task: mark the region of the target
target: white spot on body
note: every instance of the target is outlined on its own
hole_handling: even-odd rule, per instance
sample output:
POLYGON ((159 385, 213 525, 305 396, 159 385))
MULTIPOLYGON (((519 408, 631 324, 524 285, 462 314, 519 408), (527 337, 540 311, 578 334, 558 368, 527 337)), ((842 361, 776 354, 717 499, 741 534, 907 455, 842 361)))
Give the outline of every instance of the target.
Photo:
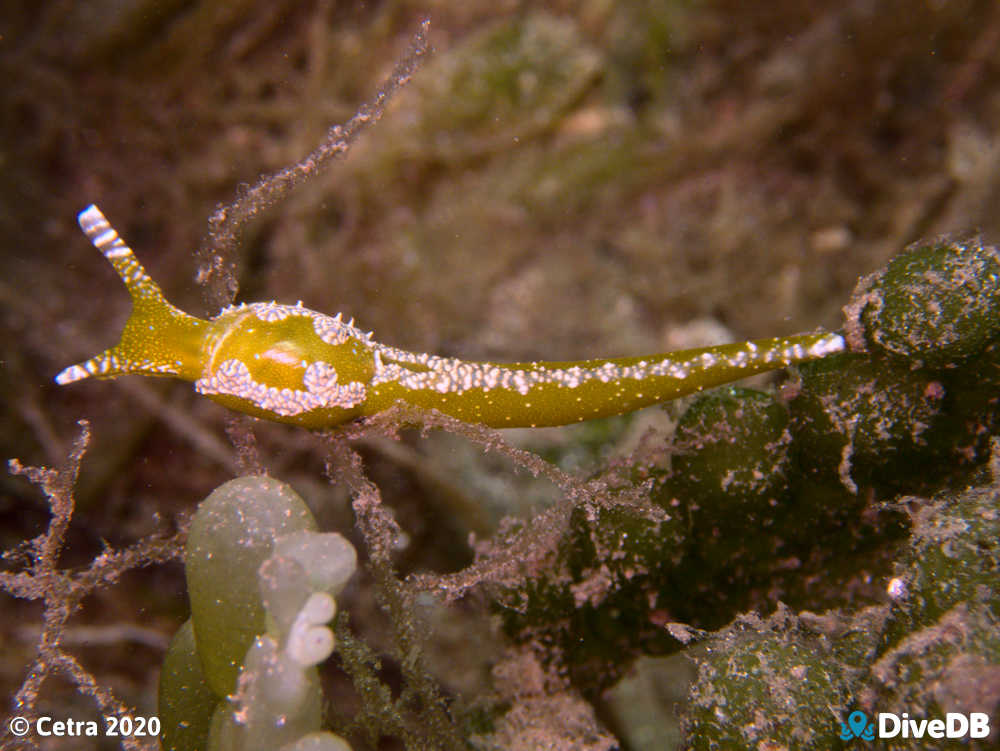
POLYGON ((300 315, 294 306, 279 305, 274 302, 270 303, 259 303, 251 305, 250 307, 254 315, 262 321, 269 322, 275 322, 283 320, 292 315, 300 315))
POLYGON ((350 339, 354 339, 368 346, 373 344, 370 333, 363 332, 353 326, 353 320, 346 324, 342 322, 342 315, 338 313, 333 317, 301 309, 313 319, 314 330, 321 340, 333 346, 344 344, 350 339))

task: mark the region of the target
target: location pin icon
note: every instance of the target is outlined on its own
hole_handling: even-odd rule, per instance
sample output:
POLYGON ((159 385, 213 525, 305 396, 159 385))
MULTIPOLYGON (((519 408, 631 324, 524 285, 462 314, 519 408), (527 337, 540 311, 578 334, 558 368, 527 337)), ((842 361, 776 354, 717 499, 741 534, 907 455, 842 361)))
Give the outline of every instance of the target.
POLYGON ((849 715, 848 720, 848 724, 850 727, 856 738, 860 738, 865 729, 867 722, 867 718, 864 712, 856 710, 849 715))

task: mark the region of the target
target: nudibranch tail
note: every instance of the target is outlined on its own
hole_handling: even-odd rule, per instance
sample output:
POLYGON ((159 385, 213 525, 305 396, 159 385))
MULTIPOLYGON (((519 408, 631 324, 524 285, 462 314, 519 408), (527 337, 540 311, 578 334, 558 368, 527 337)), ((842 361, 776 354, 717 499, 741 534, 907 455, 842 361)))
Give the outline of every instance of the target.
POLYGON ((138 374, 185 377, 201 371, 197 362, 207 322, 186 314, 167 302, 158 286, 149 276, 130 248, 125 244, 96 205, 91 205, 78 214, 78 222, 83 232, 116 270, 132 297, 133 307, 118 344, 87 360, 64 369, 54 378, 58 384, 63 385, 90 377, 110 378, 126 374, 138 374))
POLYGON ((434 409, 466 421, 497 427, 536 427, 561 425, 629 412, 763 372, 827 356, 845 350, 844 337, 835 333, 805 334, 714 346, 640 357, 630 357, 563 362, 495 363, 466 361, 407 353, 377 345, 380 355, 365 411, 377 412, 398 401, 434 409))

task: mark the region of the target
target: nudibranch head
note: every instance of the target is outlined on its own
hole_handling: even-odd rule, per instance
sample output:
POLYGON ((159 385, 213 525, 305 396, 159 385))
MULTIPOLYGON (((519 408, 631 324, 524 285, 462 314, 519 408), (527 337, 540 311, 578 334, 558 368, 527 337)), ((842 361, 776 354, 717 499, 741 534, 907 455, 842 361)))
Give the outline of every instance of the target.
POLYGON ((80 228, 115 268, 132 297, 133 307, 117 345, 81 363, 66 368, 54 379, 61 385, 91 377, 108 378, 136 374, 174 377, 194 382, 197 391, 230 408, 262 418, 312 427, 328 427, 357 416, 367 395, 366 386, 376 370, 371 336, 338 317, 325 316, 302 307, 264 303, 228 307, 209 321, 191 316, 171 305, 97 207, 92 205, 79 214, 80 228))

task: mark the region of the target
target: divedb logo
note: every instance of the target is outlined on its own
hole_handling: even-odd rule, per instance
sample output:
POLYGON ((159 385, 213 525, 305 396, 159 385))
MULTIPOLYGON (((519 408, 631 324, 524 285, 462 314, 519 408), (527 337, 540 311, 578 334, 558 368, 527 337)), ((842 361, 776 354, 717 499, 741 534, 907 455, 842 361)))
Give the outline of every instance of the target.
POLYGON ((864 712, 857 710, 850 713, 846 722, 841 722, 840 738, 845 741, 856 739, 867 741, 874 740, 877 726, 877 738, 930 739, 956 739, 963 738, 978 739, 987 737, 990 732, 989 717, 986 713, 974 712, 968 714, 952 712, 947 713, 944 719, 909 718, 908 713, 897 714, 884 712, 878 713, 875 723, 869 721, 868 717, 864 712))

